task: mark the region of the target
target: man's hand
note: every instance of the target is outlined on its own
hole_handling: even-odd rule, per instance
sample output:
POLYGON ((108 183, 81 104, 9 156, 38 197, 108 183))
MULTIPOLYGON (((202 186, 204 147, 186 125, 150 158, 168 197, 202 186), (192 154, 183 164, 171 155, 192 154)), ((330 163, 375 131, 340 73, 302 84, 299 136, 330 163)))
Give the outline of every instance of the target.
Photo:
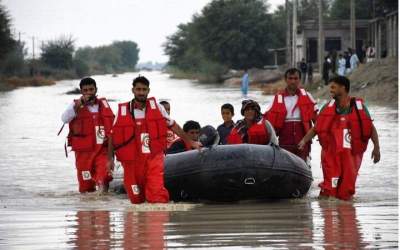
POLYGON ((305 145, 306 144, 304 140, 302 139, 298 144, 297 146, 299 150, 303 150, 305 145))
POLYGON ((107 173, 111 176, 112 176, 114 168, 114 159, 108 159, 106 166, 107 173))
POLYGON ((374 145, 374 148, 371 154, 371 159, 373 159, 373 162, 376 163, 380 161, 380 151, 379 147, 375 147, 374 145))
POLYGON ((196 149, 200 151, 202 146, 204 146, 199 142, 191 140, 190 143, 191 147, 194 149, 196 149))

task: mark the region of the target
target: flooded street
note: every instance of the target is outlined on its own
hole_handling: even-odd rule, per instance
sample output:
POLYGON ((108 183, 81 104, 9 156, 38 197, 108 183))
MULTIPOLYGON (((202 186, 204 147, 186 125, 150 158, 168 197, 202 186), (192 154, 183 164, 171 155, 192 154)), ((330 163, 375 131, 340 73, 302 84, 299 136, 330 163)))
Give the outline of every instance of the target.
MULTIPOLYGON (((307 196, 301 199, 285 200, 270 202, 244 202, 229 204, 199 204, 190 209, 190 204, 167 207, 142 209, 131 204, 124 195, 111 194, 101 197, 91 194, 82 195, 78 193, 73 151, 66 160, 64 153, 64 144, 67 127, 58 138, 57 133, 62 124, 60 118, 62 112, 75 96, 64 93, 78 86, 79 80, 60 81, 56 86, 23 88, 8 92, 0 93, 0 205, 0 249, 119 249, 210 248, 235 249, 254 247, 265 249, 398 249, 398 110, 373 106, 369 107, 380 137, 381 161, 375 166, 370 158, 372 142, 365 154, 357 182, 357 192, 353 202, 318 200, 318 184, 322 178, 319 143, 314 140, 312 152, 312 168, 314 181, 307 196)), ((234 120, 240 119, 240 106, 242 98, 239 88, 231 88, 218 85, 202 85, 186 80, 169 79, 167 74, 142 72, 150 81, 150 96, 171 101, 171 115, 181 126, 187 120, 198 120, 202 126, 209 124, 215 127, 221 123, 220 106, 228 102, 234 105, 236 113, 234 120)), ((138 74, 128 73, 117 77, 105 76, 95 76, 98 86, 98 95, 108 97, 113 110, 117 111, 117 103, 132 99, 131 81, 138 74)), ((251 90, 248 97, 259 101, 263 111, 272 100, 272 96, 262 96, 259 90, 251 90)))

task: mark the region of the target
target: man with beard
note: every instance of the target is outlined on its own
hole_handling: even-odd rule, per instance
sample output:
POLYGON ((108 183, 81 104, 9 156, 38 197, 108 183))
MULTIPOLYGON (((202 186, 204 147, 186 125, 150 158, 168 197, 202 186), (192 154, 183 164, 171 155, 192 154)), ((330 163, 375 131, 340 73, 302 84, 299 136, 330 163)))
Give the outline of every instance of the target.
POLYGON ((167 203, 169 200, 169 195, 164 186, 164 152, 166 148, 167 139, 166 141, 168 127, 194 149, 199 149, 201 145, 199 142, 192 141, 175 121, 170 118, 163 106, 156 101, 154 97, 148 98, 150 81, 147 78, 140 76, 133 80, 133 86, 132 91, 134 95, 134 99, 128 102, 119 104, 118 113, 112 129, 112 136, 109 142, 110 147, 109 156, 110 161, 109 169, 113 169, 113 151, 115 151, 116 159, 121 162, 124 169, 124 186, 130 200, 134 204, 142 203, 146 201, 150 203, 167 203))
POLYGON ((330 196, 345 200, 350 200, 355 193, 355 185, 358 172, 361 165, 363 154, 366 150, 370 138, 374 145, 371 157, 374 163, 380 162, 380 154, 378 134, 363 100, 359 98, 349 96, 350 82, 346 77, 338 76, 330 80, 330 92, 333 99, 322 108, 317 118, 315 127, 309 131, 305 137, 300 142, 298 146, 300 149, 317 134, 322 148, 321 156, 324 181, 318 185, 321 189, 320 196, 330 196))
POLYGON ((300 81, 302 73, 297 68, 290 68, 285 73, 285 77, 286 87, 283 91, 279 91, 275 96, 271 107, 265 112, 264 116, 273 126, 279 138, 279 146, 292 153, 295 154, 307 162, 311 148, 311 143, 307 143, 302 151, 298 150, 297 145, 307 132, 312 128, 318 108, 311 94, 301 87, 300 81))
POLYGON ((62 115, 62 120, 64 124, 69 123, 69 127, 68 144, 75 153, 77 174, 79 185, 79 192, 83 193, 96 191, 96 185, 99 192, 104 193, 108 191, 108 184, 112 179, 111 174, 107 170, 108 152, 107 148, 109 135, 114 117, 114 115, 105 98, 96 98, 97 89, 95 80, 89 77, 81 79, 80 84, 81 97, 70 104, 62 115))

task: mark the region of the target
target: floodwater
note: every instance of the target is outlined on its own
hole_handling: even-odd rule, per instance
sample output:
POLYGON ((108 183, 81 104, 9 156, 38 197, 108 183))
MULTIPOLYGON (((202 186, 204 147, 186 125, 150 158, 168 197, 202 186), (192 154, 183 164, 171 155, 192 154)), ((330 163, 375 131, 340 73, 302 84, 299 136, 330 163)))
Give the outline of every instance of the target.
MULTIPOLYGON (((245 248, 280 249, 398 249, 398 110, 371 106, 370 109, 380 136, 382 159, 376 166, 370 161, 371 145, 365 155, 363 164, 358 177, 356 197, 353 202, 346 202, 318 199, 318 183, 322 178, 319 157, 320 148, 317 142, 313 143, 312 166, 314 181, 308 195, 301 199, 283 200, 271 202, 243 202, 231 204, 170 204, 166 206, 140 205, 131 205, 124 195, 111 194, 99 197, 95 194, 78 195, 73 152, 65 159, 63 146, 67 129, 58 138, 56 134, 61 125, 60 115, 74 97, 64 93, 78 86, 78 80, 61 81, 54 86, 23 88, 0 94, 0 249, 123 249, 206 248, 239 249, 245 248)), ((234 104, 236 111, 235 120, 240 118, 240 105, 242 98, 239 88, 231 88, 218 85, 203 85, 186 80, 174 80, 158 72, 143 72, 151 81, 151 95, 171 101, 173 118, 180 124, 189 119, 197 120, 203 125, 210 124, 216 126, 221 122, 219 111, 221 104, 228 102, 234 104)), ((111 105, 116 112, 117 103, 131 99, 131 81, 137 74, 130 73, 112 77, 108 75, 94 77, 98 83, 99 95, 111 99, 111 105)), ((250 90, 249 97, 259 101, 263 109, 272 101, 272 96, 262 96, 259 90, 250 90)))

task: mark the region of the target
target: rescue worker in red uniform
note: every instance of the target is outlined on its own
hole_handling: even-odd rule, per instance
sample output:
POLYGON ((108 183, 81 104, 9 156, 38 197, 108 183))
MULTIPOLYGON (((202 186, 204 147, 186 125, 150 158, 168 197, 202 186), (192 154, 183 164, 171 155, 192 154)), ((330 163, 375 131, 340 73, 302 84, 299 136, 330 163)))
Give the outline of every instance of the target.
POLYGON ((97 89, 95 79, 89 78, 83 78, 80 82, 80 89, 82 96, 69 105, 62 115, 62 120, 64 124, 69 123, 68 145, 72 147, 72 149, 75 153, 77 174, 79 185, 79 193, 90 192, 96 191, 96 185, 100 193, 104 193, 108 191, 108 185, 112 178, 111 174, 107 169, 108 154, 107 143, 114 118, 114 115, 106 99, 96 97, 97 89))
POLYGON ((253 144, 258 144, 265 145, 269 143, 270 137, 265 125, 265 120, 262 116, 259 105, 256 101, 250 100, 244 100, 242 103, 241 113, 244 117, 244 119, 238 121, 231 131, 227 138, 227 144, 240 144, 244 143, 253 144))
POLYGON ((290 68, 285 73, 285 80, 287 85, 284 91, 280 91, 275 95, 274 100, 270 108, 265 112, 264 116, 273 126, 279 139, 279 146, 307 161, 311 150, 311 142, 306 144, 303 150, 298 150, 297 146, 300 141, 312 127, 317 111, 316 103, 310 93, 300 87, 301 73, 297 68, 290 68))
POLYGON ((330 196, 345 200, 350 200, 355 193, 355 186, 358 173, 362 160, 363 154, 367 147, 370 138, 374 145, 371 157, 374 163, 379 162, 380 156, 379 141, 377 131, 373 124, 368 111, 362 99, 349 96, 350 82, 346 77, 339 76, 330 80, 330 92, 333 99, 326 105, 321 110, 317 118, 315 127, 308 132, 298 145, 300 149, 317 134, 322 148, 321 157, 324 180, 319 185, 321 189, 320 196, 330 196))
POLYGON ((112 160, 114 149, 117 160, 121 162, 124 169, 124 186, 130 200, 133 204, 142 203, 146 201, 150 203, 167 203, 169 200, 169 195, 164 186, 164 152, 166 148, 166 143, 167 129, 169 128, 194 148, 199 149, 201 144, 190 140, 177 123, 169 117, 163 106, 157 103, 154 97, 148 98, 149 90, 149 80, 141 75, 133 80, 133 86, 132 91, 134 95, 134 99, 128 102, 119 104, 118 113, 112 128, 109 152, 110 164, 108 169, 113 170, 113 160, 112 160))
MULTIPOLYGON (((168 129, 167 132, 167 149, 172 145, 174 141, 178 139, 178 138, 174 132, 170 129, 168 129)), ((167 101, 164 100, 159 102, 165 109, 168 114, 169 116, 170 114, 170 103, 167 101)))

